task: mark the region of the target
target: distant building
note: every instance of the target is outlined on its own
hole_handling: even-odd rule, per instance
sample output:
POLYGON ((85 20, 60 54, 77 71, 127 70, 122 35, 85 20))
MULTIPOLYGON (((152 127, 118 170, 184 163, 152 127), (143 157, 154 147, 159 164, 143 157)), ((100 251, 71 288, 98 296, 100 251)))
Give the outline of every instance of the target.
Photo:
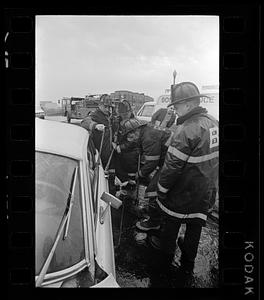
POLYGON ((120 91, 115 91, 115 92, 110 94, 110 97, 114 99, 125 99, 130 102, 132 108, 135 113, 136 113, 143 104, 143 103, 154 100, 152 97, 148 96, 143 93, 133 92, 125 90, 118 90, 120 91))

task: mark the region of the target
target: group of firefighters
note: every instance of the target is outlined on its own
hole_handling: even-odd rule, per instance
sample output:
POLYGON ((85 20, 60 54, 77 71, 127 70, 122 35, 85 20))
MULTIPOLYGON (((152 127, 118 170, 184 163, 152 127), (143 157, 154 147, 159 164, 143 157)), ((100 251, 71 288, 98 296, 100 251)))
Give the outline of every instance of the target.
POLYGON ((151 122, 143 122, 135 117, 128 101, 122 100, 115 111, 110 95, 105 94, 101 96, 98 109, 82 120, 81 125, 89 131, 95 146, 100 152, 102 165, 105 171, 109 176, 109 192, 115 195, 115 177, 121 182, 135 183, 146 186, 144 198, 146 204, 142 209, 142 218, 138 219, 135 227, 144 232, 149 233, 148 240, 159 254, 159 262, 165 270, 172 268, 185 274, 192 274, 202 229, 206 224, 208 214, 215 202, 218 189, 218 160, 219 148, 218 121, 208 114, 206 109, 200 106, 200 99, 207 96, 200 93, 196 85, 191 82, 183 82, 171 85, 171 102, 167 108, 160 109, 153 114, 151 122), (181 256, 179 261, 175 262, 174 257, 176 246, 181 250, 181 256), (186 224, 184 238, 178 235, 182 223, 186 224))

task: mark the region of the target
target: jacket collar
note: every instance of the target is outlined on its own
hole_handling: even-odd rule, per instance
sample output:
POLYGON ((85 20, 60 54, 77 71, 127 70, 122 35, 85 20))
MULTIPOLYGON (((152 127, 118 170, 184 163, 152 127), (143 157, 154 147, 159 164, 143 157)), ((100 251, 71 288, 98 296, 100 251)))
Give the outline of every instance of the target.
POLYGON ((183 124, 186 120, 190 118, 194 115, 205 113, 207 113, 207 110, 204 108, 199 106, 197 107, 196 107, 186 114, 186 115, 178 117, 177 121, 177 125, 183 124))

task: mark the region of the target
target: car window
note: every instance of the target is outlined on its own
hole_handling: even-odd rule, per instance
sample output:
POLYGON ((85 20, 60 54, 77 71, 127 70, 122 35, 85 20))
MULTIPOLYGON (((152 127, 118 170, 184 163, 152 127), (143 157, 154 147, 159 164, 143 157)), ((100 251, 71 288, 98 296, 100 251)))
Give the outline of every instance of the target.
POLYGON ((154 110, 154 106, 152 105, 148 105, 144 106, 140 114, 140 116, 149 117, 151 117, 153 114, 154 110))
MULTIPOLYGON (((72 177, 75 169, 78 165, 78 162, 72 159, 56 155, 40 152, 36 152, 36 216, 35 222, 36 230, 36 274, 39 274, 40 270, 44 263, 51 249, 58 229, 64 213, 69 195, 72 177)), ((59 271, 72 266, 80 261, 84 258, 84 242, 82 218, 81 205, 81 193, 79 173, 78 172, 73 193, 73 203, 69 225, 68 234, 65 240, 63 240, 63 234, 59 241, 47 273, 59 271)))

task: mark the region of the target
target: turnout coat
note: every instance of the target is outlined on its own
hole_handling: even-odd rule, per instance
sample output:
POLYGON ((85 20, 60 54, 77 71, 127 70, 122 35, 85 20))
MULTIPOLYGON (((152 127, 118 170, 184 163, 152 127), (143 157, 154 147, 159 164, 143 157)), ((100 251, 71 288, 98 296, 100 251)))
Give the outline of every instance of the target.
MULTIPOLYGON (((94 129, 97 124, 101 124, 105 125, 105 133, 102 148, 101 158, 104 169, 106 165, 110 156, 112 148, 113 132, 117 131, 116 125, 112 122, 111 118, 98 108, 98 109, 93 112, 92 112, 81 122, 81 126, 85 128, 91 133, 91 137, 97 150, 99 151, 102 137, 102 132, 98 130, 94 129)), ((114 168, 113 167, 113 164, 111 160, 110 169, 114 168)))
POLYGON ((140 136, 139 141, 141 153, 141 167, 139 171, 139 177, 146 177, 150 175, 158 167, 160 168, 163 164, 167 150, 167 146, 166 143, 170 135, 170 132, 156 129, 150 125, 146 125, 141 128, 140 136))
POLYGON ((177 218, 200 218, 206 221, 208 210, 214 204, 217 188, 218 190, 218 164, 219 146, 218 123, 212 116, 208 115, 206 109, 201 107, 197 107, 184 116, 178 118, 176 130, 170 139, 170 142, 164 164, 161 170, 158 183, 158 188, 159 196, 157 202, 161 209, 166 213, 177 218))
POLYGON ((162 165, 163 165, 168 146, 167 142, 171 134, 171 130, 162 130, 154 128, 151 124, 146 126, 142 127, 139 141, 141 150, 141 167, 139 171, 139 179, 141 183, 147 186, 144 197, 146 199, 153 198, 157 197, 157 182, 162 165))

